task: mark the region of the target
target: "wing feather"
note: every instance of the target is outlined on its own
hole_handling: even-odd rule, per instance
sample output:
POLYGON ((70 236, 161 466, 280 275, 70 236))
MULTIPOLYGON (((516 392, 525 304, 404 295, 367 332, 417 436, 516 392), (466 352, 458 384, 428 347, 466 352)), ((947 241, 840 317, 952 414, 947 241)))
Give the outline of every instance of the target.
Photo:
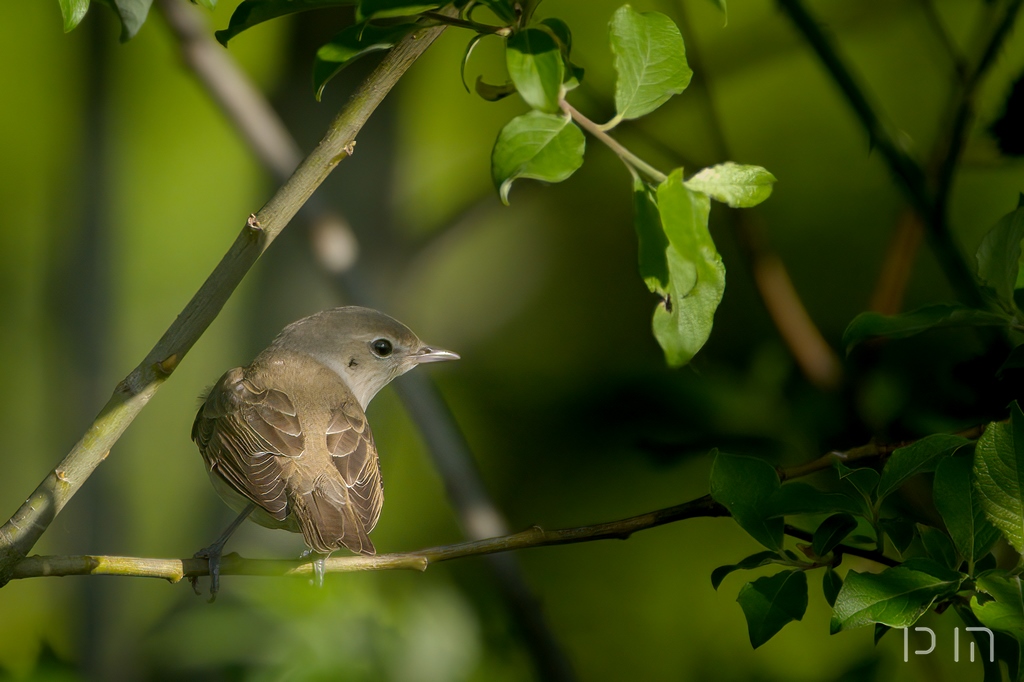
POLYGON ((304 438, 296 410, 286 394, 274 389, 264 389, 246 378, 243 368, 235 368, 227 372, 215 386, 198 412, 191 434, 210 470, 221 478, 235 491, 261 507, 279 521, 284 521, 289 511, 283 462, 304 452, 304 438))

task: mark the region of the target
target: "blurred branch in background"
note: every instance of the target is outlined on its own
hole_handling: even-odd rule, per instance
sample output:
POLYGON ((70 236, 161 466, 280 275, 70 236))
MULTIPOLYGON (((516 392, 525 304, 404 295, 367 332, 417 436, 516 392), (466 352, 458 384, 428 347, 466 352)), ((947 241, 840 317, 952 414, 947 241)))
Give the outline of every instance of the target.
MULTIPOLYGON (((981 7, 976 39, 978 56, 971 61, 964 57, 954 43, 930 0, 920 0, 929 26, 953 62, 954 70, 950 100, 943 117, 944 122, 934 143, 925 172, 928 183, 935 188, 934 220, 946 224, 952 182, 965 145, 967 133, 974 116, 974 99, 983 76, 993 62, 1013 24, 1021 6, 1020 0, 1011 0, 1003 14, 998 14, 996 2, 981 7)), ((870 309, 885 314, 894 314, 901 311, 903 297, 925 226, 926 215, 904 212, 898 220, 871 300, 870 309)))
MULTIPOLYGON (((197 10, 183 0, 158 0, 157 6, 177 40, 184 61, 267 170, 278 180, 286 178, 301 159, 299 146, 265 96, 252 83, 227 50, 217 43, 197 10)), ((431 378, 410 374, 395 384, 395 390, 423 438, 455 511, 464 535, 473 541, 508 534, 507 522, 490 497, 476 467, 470 447, 431 378)), ((530 649, 539 673, 547 680, 570 680, 576 678, 569 662, 545 620, 538 601, 528 585, 514 556, 491 556, 487 559, 507 608, 514 617, 530 649)), ((344 217, 314 197, 302 207, 301 217, 309 222, 311 246, 320 266, 329 273, 344 299, 360 305, 378 307, 369 286, 352 267, 358 254, 358 242, 344 217)))
MULTIPOLYGON (((878 149, 895 175, 899 178, 910 201, 920 217, 931 245, 948 279, 959 297, 966 303, 981 307, 982 299, 972 271, 950 232, 947 213, 949 193, 955 169, 960 157, 969 124, 973 118, 973 96, 984 74, 999 51, 1015 20, 1023 0, 1010 0, 1002 13, 994 10, 995 18, 986 29, 979 56, 955 89, 946 128, 938 135, 935 155, 927 171, 904 150, 898 141, 899 134, 878 114, 832 40, 809 13, 800 0, 778 0, 779 5, 815 51, 867 131, 873 147, 878 149)), ((875 294, 880 301, 891 296, 875 294)), ((884 273, 897 266, 885 266, 884 273)))
POLYGON ((324 138, 259 212, 251 217, 221 261, 143 361, 115 388, 113 394, 81 439, 0 529, 0 587, 9 581, 12 567, 29 552, 59 512, 107 456, 112 447, 215 318, 250 268, 337 164, 347 156, 358 131, 398 80, 444 29, 431 28, 410 35, 397 45, 362 84, 330 125, 324 138))
MULTIPOLYGON (((842 382, 842 368, 839 358, 826 341, 808 312, 795 288, 783 261, 771 247, 763 229, 753 214, 748 211, 730 211, 738 242, 746 255, 757 289, 768 312, 781 337, 804 375, 810 383, 822 390, 834 390, 842 382)), ((687 51, 687 57, 694 73, 693 84, 701 89, 704 112, 719 159, 734 158, 729 148, 716 106, 708 69, 705 65, 682 0, 676 0, 676 10, 687 51)))

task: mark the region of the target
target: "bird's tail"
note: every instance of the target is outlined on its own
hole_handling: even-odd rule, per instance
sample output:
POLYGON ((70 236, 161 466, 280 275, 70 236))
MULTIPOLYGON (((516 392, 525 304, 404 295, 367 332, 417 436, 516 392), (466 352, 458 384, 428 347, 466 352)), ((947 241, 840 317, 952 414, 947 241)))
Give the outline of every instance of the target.
POLYGON ((357 554, 374 555, 376 551, 349 498, 349 490, 342 484, 324 477, 318 477, 309 491, 293 497, 293 508, 306 544, 318 553, 327 554, 344 547, 357 554))

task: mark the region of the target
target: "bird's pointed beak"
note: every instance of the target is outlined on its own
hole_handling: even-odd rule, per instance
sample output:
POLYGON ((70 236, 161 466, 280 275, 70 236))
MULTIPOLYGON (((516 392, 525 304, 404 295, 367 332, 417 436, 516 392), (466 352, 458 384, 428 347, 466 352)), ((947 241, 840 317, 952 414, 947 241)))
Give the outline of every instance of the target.
POLYGON ((410 357, 417 364, 455 360, 461 359, 459 355, 453 352, 428 346, 423 346, 410 357))

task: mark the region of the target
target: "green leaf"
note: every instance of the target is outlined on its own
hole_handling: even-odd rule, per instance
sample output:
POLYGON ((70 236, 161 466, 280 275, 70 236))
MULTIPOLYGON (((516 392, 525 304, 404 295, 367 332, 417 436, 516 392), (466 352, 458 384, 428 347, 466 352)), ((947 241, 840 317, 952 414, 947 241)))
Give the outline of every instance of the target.
POLYGON ((344 68, 362 56, 373 52, 390 49, 404 37, 418 28, 413 22, 388 26, 378 26, 370 24, 359 24, 347 27, 340 32, 329 42, 318 49, 314 62, 313 73, 316 98, 319 102, 325 85, 344 68))
POLYGON ((764 512, 765 503, 780 486, 778 475, 775 467, 760 459, 717 452, 713 461, 710 478, 711 495, 718 502, 727 508, 736 522, 756 540, 770 549, 778 551, 782 548, 784 525, 783 520, 768 518, 764 512))
POLYGON ((747 557, 736 564, 721 566, 715 569, 711 574, 711 580, 713 588, 717 590, 724 578, 731 573, 738 570, 749 570, 767 565, 779 560, 779 556, 776 552, 770 551, 762 551, 747 557))
POLYGON ((1024 645, 1024 596, 1019 576, 1003 575, 992 573, 979 576, 976 582, 977 589, 992 597, 990 601, 981 602, 977 595, 971 598, 971 607, 974 614, 986 627, 1009 634, 1024 645))
POLYGON ((862 515, 866 512, 863 502, 842 493, 822 491, 806 483, 796 482, 781 486, 766 502, 765 511, 769 517, 779 517, 792 515, 843 512, 862 515))
POLYGON ((469 41, 460 64, 460 75, 462 83, 467 92, 467 93, 471 91, 465 77, 465 70, 471 55, 476 46, 485 36, 485 34, 476 34, 469 41))
POLYGON ((584 69, 573 63, 570 59, 572 43, 571 31, 565 22, 556 18, 545 18, 539 22, 538 27, 547 29, 556 39, 560 46, 565 67, 563 82, 564 89, 568 91, 578 87, 583 78, 584 69))
POLYGON ((905 483, 908 479, 916 474, 933 471, 940 460, 951 454, 958 448, 971 443, 967 438, 949 434, 933 434, 904 447, 896 449, 890 456, 882 471, 877 493, 879 502, 905 483))
POLYGON ((890 568, 878 574, 849 571, 837 598, 830 627, 832 633, 873 623, 880 623, 893 627, 910 627, 928 610, 936 599, 954 594, 959 587, 962 580, 958 574, 949 571, 933 562, 927 563, 918 561, 914 565, 924 570, 915 570, 904 565, 890 568))
POLYGON ((683 41, 678 28, 666 15, 657 12, 637 13, 627 4, 617 10, 610 23, 611 47, 615 57, 615 67, 618 73, 615 98, 617 114, 608 127, 619 121, 638 118, 658 108, 673 95, 681 93, 688 86, 693 73, 687 65, 683 41))
POLYGON ((873 641, 876 646, 880 640, 885 634, 891 630, 889 626, 879 623, 875 623, 873 637, 873 641))
POLYGON ((638 236, 638 255, 640 275, 650 291, 664 297, 668 294, 670 277, 666 253, 669 243, 662 227, 655 191, 637 175, 633 185, 634 226, 638 236))
POLYGON ((833 460, 833 465, 839 475, 840 480, 847 482, 859 493, 863 496, 869 497, 879 483, 880 476, 877 471, 869 467, 862 467, 852 468, 847 466, 838 460, 833 460))
POLYGON ((981 505, 980 496, 974 484, 972 469, 972 457, 955 456, 941 460, 936 469, 933 490, 934 503, 942 518, 957 550, 973 569, 974 562, 987 554, 998 538, 999 532, 986 518, 981 505))
POLYGON ((537 28, 529 28, 513 34, 507 41, 506 50, 506 64, 509 75, 523 99, 534 109, 549 113, 555 113, 560 110, 564 73, 564 64, 560 47, 556 41, 548 31, 537 28))
POLYGON ((228 27, 215 33, 215 37, 222 45, 227 46, 229 40, 246 30, 266 21, 291 14, 310 10, 347 5, 355 5, 358 0, 245 0, 237 6, 230 19, 228 27))
POLYGON ((776 177, 760 166, 738 164, 731 162, 721 164, 704 169, 694 175, 685 184, 689 189, 707 194, 712 198, 735 208, 753 207, 770 197, 776 177))
POLYGON ((710 202, 707 196, 687 189, 682 182, 682 169, 677 169, 657 189, 657 202, 662 225, 669 243, 666 256, 669 274, 669 286, 667 294, 655 310, 652 326, 656 338, 663 349, 668 363, 675 367, 687 364, 706 342, 712 329, 714 314, 723 296, 725 287, 725 269, 708 229, 710 202))
POLYGON ((919 524, 919 530, 923 545, 929 557, 947 568, 954 570, 959 566, 960 562, 957 551, 948 535, 939 529, 919 524))
POLYGON ((441 2, 429 2, 410 0, 359 0, 356 16, 357 22, 362 22, 368 20, 395 17, 410 17, 418 15, 422 12, 439 8, 445 3, 441 2))
POLYGON ((886 316, 871 312, 860 313, 848 326, 844 332, 842 342, 848 355, 854 346, 869 338, 882 336, 895 339, 910 337, 931 329, 949 327, 982 326, 1009 326, 1011 319, 1002 314, 980 310, 957 304, 936 304, 898 315, 886 316))
POLYGON ((1024 416, 1016 401, 1011 408, 1010 424, 990 423, 978 441, 975 451, 973 470, 981 505, 988 520, 999 529, 1018 553, 1024 553, 1024 478, 1024 416))
POLYGON ((560 182, 568 178, 582 165, 585 142, 582 132, 568 117, 532 111, 511 120, 500 132, 492 153, 492 177, 503 202, 508 206, 508 195, 512 182, 519 178, 527 178, 550 182, 560 182))
POLYGON ((90 0, 59 0, 59 4, 62 15, 64 32, 67 33, 74 29, 82 20, 85 16, 89 8, 90 0))
POLYGON ((813 535, 812 542, 812 548, 816 556, 823 557, 844 540, 857 526, 857 520, 848 513, 840 513, 829 517, 818 526, 813 535))
POLYGON ((918 533, 916 525, 910 522, 900 519, 881 519, 879 522, 880 527, 890 539, 894 547, 900 555, 904 555, 910 547, 918 533))
POLYGON ((1001 218, 984 237, 976 253, 979 277, 982 284, 992 288, 995 292, 1003 309, 1011 313, 1016 309, 1013 294, 1017 282, 1021 252, 1021 242, 1024 237, 1024 208, 1019 208, 1001 218))
POLYGON ((516 92, 515 86, 510 81, 503 85, 495 85, 489 84, 483 81, 482 76, 478 76, 475 83, 475 90, 481 98, 487 101, 496 102, 516 92))
POLYGON ((827 566, 823 575, 822 585, 823 595, 830 607, 834 606, 838 595, 842 587, 843 581, 841 577, 837 574, 831 566, 827 566))
POLYGON ((193 0, 194 4, 198 4, 211 11, 215 10, 216 4, 216 0, 193 0))
MULTIPOLYGON (((990 652, 991 648, 990 635, 983 630, 975 630, 971 632, 981 654, 980 659, 984 669, 983 682, 1002 682, 1003 674, 999 664, 999 660, 1006 660, 1010 680, 1016 680, 1019 663, 1019 656, 1020 648, 1016 640, 1005 633, 994 629, 996 661, 991 661, 990 652)), ((972 609, 973 604, 977 599, 976 595, 969 604, 965 604, 954 602, 954 608, 966 626, 973 628, 984 628, 982 622, 977 618, 972 609)))
POLYGON ((787 624, 794 620, 801 620, 806 610, 808 600, 807 579, 803 571, 791 570, 760 578, 743 586, 736 598, 746 617, 751 645, 755 649, 769 640, 787 624))
POLYGON ((119 41, 126 42, 135 36, 146 21, 152 0, 110 0, 120 21, 122 28, 119 41))

